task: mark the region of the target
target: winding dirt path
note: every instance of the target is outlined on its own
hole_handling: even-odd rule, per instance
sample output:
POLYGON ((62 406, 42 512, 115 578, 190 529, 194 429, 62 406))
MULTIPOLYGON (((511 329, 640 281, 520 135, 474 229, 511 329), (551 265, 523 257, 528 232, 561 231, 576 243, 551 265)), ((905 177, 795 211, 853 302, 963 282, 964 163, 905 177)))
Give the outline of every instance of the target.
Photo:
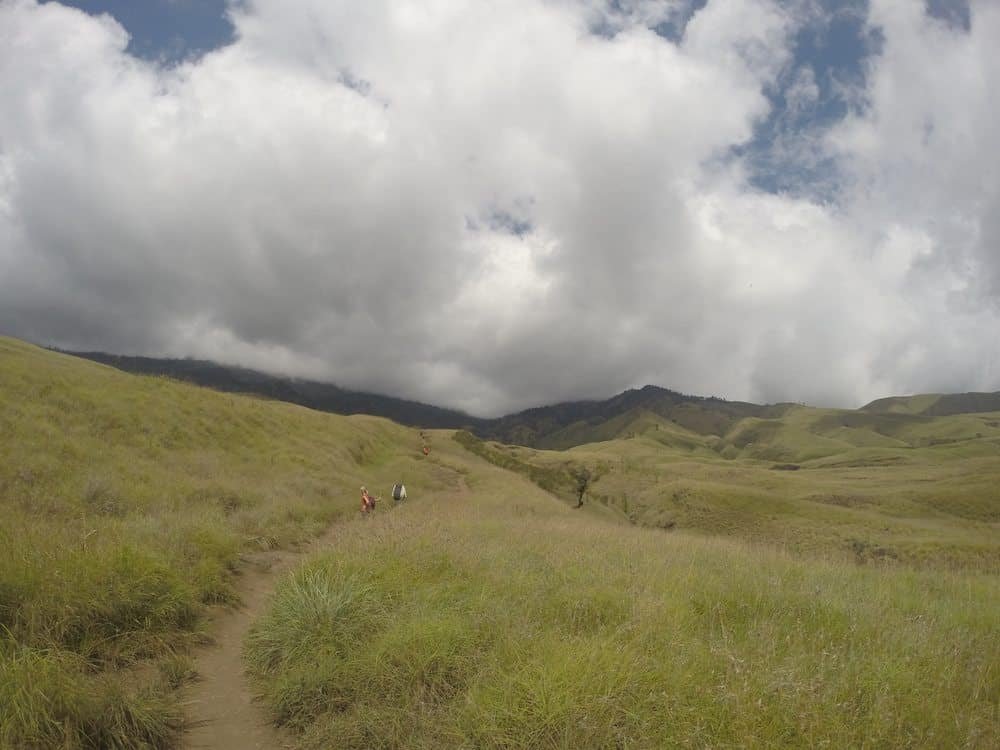
POLYGON ((220 609, 214 616, 209 632, 213 642, 194 655, 199 679, 186 690, 187 729, 180 744, 181 750, 280 750, 294 746, 292 736, 271 724, 265 710, 255 698, 245 676, 242 655, 243 641, 252 624, 263 612, 279 576, 305 555, 329 543, 334 531, 333 527, 298 551, 274 551, 249 557, 242 569, 237 588, 242 602, 238 608, 220 609))

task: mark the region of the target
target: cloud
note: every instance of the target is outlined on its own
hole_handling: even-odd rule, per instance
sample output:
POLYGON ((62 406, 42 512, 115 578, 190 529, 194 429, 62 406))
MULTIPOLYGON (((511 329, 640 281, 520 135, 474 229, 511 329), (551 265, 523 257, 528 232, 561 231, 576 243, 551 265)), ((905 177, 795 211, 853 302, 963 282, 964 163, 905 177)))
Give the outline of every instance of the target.
POLYGON ((561 399, 603 396, 646 382, 729 397, 853 404, 895 391, 1000 387, 995 355, 981 345, 983 329, 997 331, 997 166, 981 156, 994 140, 990 92, 1000 81, 986 42, 997 37, 997 12, 974 4, 968 32, 894 2, 874 3, 868 23, 882 28, 887 41, 857 97, 867 104, 808 145, 842 165, 846 176, 833 203, 750 189, 744 163, 732 154, 772 112, 766 89, 788 79, 792 104, 806 110, 817 95, 815 82, 793 55, 795 33, 807 16, 766 0, 711 2, 695 13, 691 3, 516 0, 502 4, 250 0, 231 7, 236 42, 173 68, 158 67, 126 54, 128 37, 120 25, 51 3, 3 0, 0 8, 0 329, 41 343, 124 352, 203 356, 492 414, 561 399), (664 23, 684 31, 673 36, 656 33, 664 23), (926 65, 927 44, 940 65, 926 65))
POLYGON ((880 28, 886 39, 883 53, 872 63, 866 95, 867 104, 832 131, 829 141, 850 178, 844 197, 851 221, 867 236, 873 264, 884 264, 884 255, 897 245, 893 238, 904 231, 909 249, 920 247, 922 252, 910 257, 907 275, 900 282, 899 297, 912 305, 921 323, 897 335, 913 349, 924 351, 917 372, 901 366, 897 381, 913 386, 998 388, 996 337, 1000 295, 1000 235, 996 218, 1000 212, 1000 162, 988 155, 1000 152, 1000 135, 995 127, 1000 108, 992 94, 1000 83, 1000 64, 992 50, 1000 31, 1000 7, 990 2, 972 3, 969 30, 924 13, 919 5, 882 0, 873 3, 869 23, 880 28))

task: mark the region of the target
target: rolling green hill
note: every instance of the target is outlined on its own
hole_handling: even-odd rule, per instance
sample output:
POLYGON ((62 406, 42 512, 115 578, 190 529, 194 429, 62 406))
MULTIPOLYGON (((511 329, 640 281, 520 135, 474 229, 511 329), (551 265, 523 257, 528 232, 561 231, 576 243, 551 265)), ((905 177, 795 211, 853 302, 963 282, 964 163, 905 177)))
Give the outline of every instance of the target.
MULTIPOLYGON (((448 430, 430 431, 431 455, 423 457, 419 433, 379 418, 325 414, 285 403, 220 393, 158 377, 138 376, 0 337, 0 748, 172 748, 184 729, 178 686, 192 677, 191 647, 204 638, 205 611, 236 599, 240 572, 259 549, 295 545, 332 524, 331 543, 286 575, 246 643, 247 669, 271 719, 289 728, 299 748, 842 747, 994 748, 1000 741, 1000 609, 997 415, 867 414, 789 406, 729 412, 724 425, 705 415, 707 405, 680 400, 667 410, 631 404, 607 430, 608 439, 558 451, 507 445, 448 430), (384 490, 403 477, 412 493, 407 505, 360 520, 354 508, 359 483, 384 490), (692 429, 712 422, 719 434, 692 429)), ((561 427, 568 442, 589 437, 578 419, 561 427)))
POLYGON ((670 422, 687 431, 702 435, 723 434, 744 417, 778 417, 790 406, 781 404, 769 406, 684 395, 664 388, 649 385, 639 389, 626 391, 612 398, 601 401, 575 401, 531 409, 487 422, 474 428, 477 435, 494 441, 544 448, 564 448, 630 434, 650 424, 649 420, 670 422))
POLYGON ((233 602, 235 574, 244 556, 257 550, 295 544, 354 511, 359 482, 384 492, 402 475, 428 489, 441 485, 433 465, 421 459, 418 434, 379 418, 333 416, 279 402, 222 394, 158 377, 142 377, 0 337, 0 671, 0 748, 170 747, 179 732, 181 716, 174 687, 190 645, 199 639, 207 605, 233 602), (144 677, 137 685, 130 677, 137 668, 144 677))
POLYGON ((629 435, 559 451, 547 451, 478 440, 466 432, 458 435, 463 446, 499 466, 518 472, 570 504, 578 504, 581 470, 588 474, 583 504, 639 525, 672 530, 682 529, 773 544, 799 552, 916 565, 1000 568, 1000 415, 987 413, 938 417, 787 407, 780 418, 747 417, 733 424, 723 437, 699 435, 653 414, 634 414, 625 427, 608 422, 607 435, 629 435))

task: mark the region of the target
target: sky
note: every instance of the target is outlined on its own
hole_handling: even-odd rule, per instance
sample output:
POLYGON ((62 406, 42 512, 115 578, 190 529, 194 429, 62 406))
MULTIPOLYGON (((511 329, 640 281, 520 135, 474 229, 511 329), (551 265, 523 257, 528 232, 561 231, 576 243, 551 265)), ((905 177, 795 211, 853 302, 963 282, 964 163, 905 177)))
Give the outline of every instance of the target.
POLYGON ((853 408, 888 394, 1000 390, 1000 36, 999 0, 508 0, 497 4, 460 0, 82 0, 72 3, 0 0, 0 333, 67 349, 206 359, 434 403, 485 417, 570 399, 601 398, 649 383, 696 395, 853 408))

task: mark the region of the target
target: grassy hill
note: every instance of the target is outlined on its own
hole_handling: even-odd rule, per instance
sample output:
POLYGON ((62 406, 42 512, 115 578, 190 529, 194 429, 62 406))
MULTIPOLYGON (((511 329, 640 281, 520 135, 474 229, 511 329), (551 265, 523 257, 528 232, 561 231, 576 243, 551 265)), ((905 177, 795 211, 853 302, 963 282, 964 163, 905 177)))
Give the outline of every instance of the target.
POLYGON ((990 415, 852 422, 840 412, 792 407, 734 417, 722 434, 702 434, 655 410, 635 407, 617 428, 630 436, 558 451, 504 445, 449 431, 432 431, 429 458, 417 432, 371 416, 340 417, 277 402, 215 392, 157 377, 143 377, 0 338, 0 748, 173 748, 182 726, 177 686, 191 676, 190 646, 202 639, 207 607, 233 601, 244 560, 263 547, 293 545, 333 523, 334 542, 286 576, 246 644, 247 668, 273 719, 292 729, 300 748, 837 747, 995 747, 1000 741, 1000 579, 997 574, 997 438, 990 415), (354 511, 358 484, 385 489, 402 477, 412 492, 407 505, 362 521, 354 511), (574 509, 581 476, 587 481, 584 506, 574 509))
POLYGON ((686 395, 654 386, 626 391, 609 399, 598 401, 574 401, 530 409, 495 419, 478 418, 456 411, 383 395, 346 390, 332 384, 272 375, 244 368, 191 359, 169 359, 119 355, 96 352, 62 352, 137 374, 163 375, 227 392, 244 393, 276 399, 338 414, 365 414, 387 417, 401 424, 429 428, 456 428, 469 430, 482 437, 503 442, 558 449, 624 435, 636 429, 633 423, 650 414, 701 434, 720 434, 745 416, 778 416, 786 405, 766 406, 686 395))
POLYGON ((420 457, 418 435, 379 418, 330 416, 288 404, 222 394, 157 377, 139 377, 0 337, 0 680, 0 747, 168 747, 178 732, 180 715, 173 687, 186 670, 184 653, 200 635, 206 604, 232 602, 234 575, 244 554, 267 547, 292 545, 354 510, 359 483, 386 491, 401 475, 432 488, 440 481, 420 457), (131 679, 138 665, 144 680, 131 679))
POLYGON ((242 393, 294 403, 314 409, 344 415, 363 414, 386 417, 400 424, 432 428, 453 427, 475 428, 482 421, 461 412, 385 395, 347 390, 332 384, 305 379, 276 376, 245 368, 189 358, 175 359, 119 355, 100 352, 62 352, 111 366, 133 374, 161 375, 226 392, 242 393))

